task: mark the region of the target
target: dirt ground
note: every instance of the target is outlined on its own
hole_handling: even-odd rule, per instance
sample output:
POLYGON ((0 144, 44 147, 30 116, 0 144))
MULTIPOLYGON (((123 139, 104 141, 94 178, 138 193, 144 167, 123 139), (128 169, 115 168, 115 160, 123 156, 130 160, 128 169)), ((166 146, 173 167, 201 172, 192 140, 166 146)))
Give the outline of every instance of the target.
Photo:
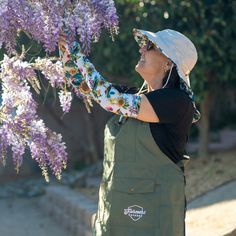
POLYGON ((187 201, 190 201, 199 196, 229 181, 236 179, 236 149, 230 151, 224 152, 220 152, 210 155, 206 158, 202 157, 200 158, 196 158, 192 157, 189 163, 186 168, 186 193, 187 201))
MULTIPOLYGON (((187 235, 190 236, 206 235, 209 236, 224 236, 236 229, 236 181, 231 181, 203 195, 188 203, 187 208, 186 221, 187 235)), ((236 236, 233 233, 229 236, 236 236)))
POLYGON ((0 235, 3 236, 33 236, 31 235, 38 236, 64 236, 66 235, 71 236, 61 226, 56 224, 51 218, 43 213, 37 206, 36 201, 38 201, 40 197, 34 198, 18 198, 0 199, 0 208, 1 212, 0 217, 0 235))

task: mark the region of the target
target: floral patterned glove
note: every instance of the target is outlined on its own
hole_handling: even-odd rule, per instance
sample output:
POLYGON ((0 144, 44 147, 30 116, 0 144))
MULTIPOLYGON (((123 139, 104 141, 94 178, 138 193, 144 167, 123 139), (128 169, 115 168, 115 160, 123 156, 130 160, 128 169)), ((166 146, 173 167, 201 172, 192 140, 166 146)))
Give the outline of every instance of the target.
POLYGON ((114 86, 110 83, 105 80, 96 70, 92 63, 88 59, 85 55, 80 52, 80 46, 78 42, 74 42, 72 48, 70 57, 84 78, 90 90, 94 100, 102 106, 105 110, 127 117, 132 117, 136 118, 138 114, 140 107, 141 100, 141 96, 136 94, 122 93, 114 86), (76 48, 78 50, 73 50, 76 48))
POLYGON ((69 84, 73 86, 76 93, 79 93, 80 97, 85 98, 91 98, 90 91, 91 93, 91 91, 84 79, 81 73, 78 69, 74 62, 77 58, 79 56, 83 56, 83 54, 80 54, 80 50, 81 50, 79 45, 75 44, 69 50, 69 45, 60 43, 59 46, 59 55, 61 59, 64 66, 64 70, 66 79, 69 83, 69 84), (73 56, 76 55, 76 57, 73 56))

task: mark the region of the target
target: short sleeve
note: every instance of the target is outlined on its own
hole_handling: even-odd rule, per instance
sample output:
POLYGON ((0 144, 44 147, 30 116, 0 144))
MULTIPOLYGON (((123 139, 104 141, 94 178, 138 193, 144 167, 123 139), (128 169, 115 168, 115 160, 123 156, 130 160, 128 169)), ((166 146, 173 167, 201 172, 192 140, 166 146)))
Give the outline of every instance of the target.
POLYGON ((145 95, 149 101, 157 115, 160 121, 160 123, 176 123, 180 121, 184 116, 187 111, 191 101, 187 94, 183 91, 179 89, 167 88, 163 89, 159 89, 146 93, 145 95))

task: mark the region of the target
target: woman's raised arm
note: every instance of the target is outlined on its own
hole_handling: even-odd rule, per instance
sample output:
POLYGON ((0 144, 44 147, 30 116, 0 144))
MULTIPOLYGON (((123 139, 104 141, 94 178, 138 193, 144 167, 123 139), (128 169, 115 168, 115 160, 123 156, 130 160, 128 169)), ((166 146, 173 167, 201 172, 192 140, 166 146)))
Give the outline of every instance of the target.
MULTIPOLYGON (((148 122, 158 122, 159 120, 154 111, 151 105, 145 95, 132 94, 119 92, 119 90, 111 83, 105 80, 103 76, 97 71, 92 63, 88 59, 81 51, 81 48, 78 42, 74 42, 69 50, 69 48, 65 41, 59 44, 61 58, 65 65, 68 65, 68 61, 76 66, 75 71, 79 71, 82 75, 82 79, 73 82, 79 86, 81 83, 86 82, 90 96, 106 110, 126 117, 131 117, 139 119, 148 122)), ((65 73, 68 74, 68 68, 65 66, 65 73)))

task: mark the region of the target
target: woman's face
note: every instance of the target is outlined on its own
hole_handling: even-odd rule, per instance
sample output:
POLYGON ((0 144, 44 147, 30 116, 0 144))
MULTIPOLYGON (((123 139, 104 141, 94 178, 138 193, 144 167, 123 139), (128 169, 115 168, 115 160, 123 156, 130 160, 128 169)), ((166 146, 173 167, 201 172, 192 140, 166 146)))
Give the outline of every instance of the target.
POLYGON ((139 51, 141 55, 140 59, 137 64, 135 68, 136 71, 149 83, 148 79, 154 78, 156 77, 163 78, 167 69, 167 67, 169 59, 157 48, 155 47, 150 48, 152 49, 147 50, 146 47, 141 47, 139 51), (159 75, 164 75, 162 76, 159 75))

